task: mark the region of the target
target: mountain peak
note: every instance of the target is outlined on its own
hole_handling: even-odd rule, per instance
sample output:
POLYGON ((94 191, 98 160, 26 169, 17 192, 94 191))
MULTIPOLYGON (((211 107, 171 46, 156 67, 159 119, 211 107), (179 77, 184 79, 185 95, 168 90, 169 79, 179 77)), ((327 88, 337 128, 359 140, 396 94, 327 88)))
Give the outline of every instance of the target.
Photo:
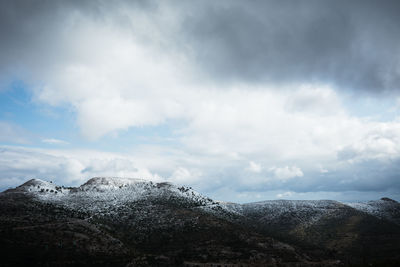
POLYGON ((83 185, 98 184, 108 185, 117 184, 130 184, 140 182, 146 182, 146 180, 137 178, 113 177, 93 177, 83 184, 83 185))
POLYGON ((58 189, 56 189, 57 186, 51 182, 46 181, 39 179, 32 179, 15 188, 7 190, 7 192, 51 192, 49 191, 54 192, 58 189))
POLYGON ((386 201, 396 203, 398 202, 394 200, 387 197, 383 197, 379 200, 386 201))
POLYGON ((146 183, 150 181, 144 180, 145 179, 133 178, 111 177, 95 177, 90 179, 79 187, 83 190, 100 189, 113 189, 125 187, 141 183, 146 183))
POLYGON ((18 187, 22 187, 31 186, 40 185, 45 185, 50 184, 52 183, 39 179, 35 178, 37 179, 33 179, 29 180, 23 184, 18 187))

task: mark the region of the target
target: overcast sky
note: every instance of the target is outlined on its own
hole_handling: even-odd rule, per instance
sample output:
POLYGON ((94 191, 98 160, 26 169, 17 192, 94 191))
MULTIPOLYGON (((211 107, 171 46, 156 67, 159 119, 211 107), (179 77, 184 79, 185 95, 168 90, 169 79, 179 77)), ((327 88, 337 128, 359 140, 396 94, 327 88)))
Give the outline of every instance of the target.
POLYGON ((192 186, 196 190, 217 200, 244 202, 283 198, 288 199, 334 199, 347 201, 373 199, 385 196, 400 200, 400 1, 285 0, 253 1, 65 1, 3 0, 0 4, 0 190, 16 186, 31 178, 51 180, 61 185, 79 185, 93 176, 112 176, 135 177, 192 186))

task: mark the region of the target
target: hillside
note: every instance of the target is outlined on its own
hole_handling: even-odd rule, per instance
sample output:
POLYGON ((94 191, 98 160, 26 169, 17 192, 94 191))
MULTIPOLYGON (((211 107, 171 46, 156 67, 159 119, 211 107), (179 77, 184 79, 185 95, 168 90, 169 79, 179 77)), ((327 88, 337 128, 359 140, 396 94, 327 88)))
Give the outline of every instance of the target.
POLYGON ((213 264, 231 266, 332 266, 370 263, 395 265, 399 263, 400 239, 399 211, 400 204, 393 200, 387 199, 364 203, 343 203, 328 200, 314 201, 295 201, 281 200, 242 204, 216 202, 190 188, 166 183, 159 183, 138 179, 95 177, 78 187, 65 187, 35 179, 0 194, 0 244, 5 256, 1 259, 4 266, 31 265, 42 266, 47 265, 68 266, 85 265, 108 266, 112 264, 116 266, 209 266, 213 264))

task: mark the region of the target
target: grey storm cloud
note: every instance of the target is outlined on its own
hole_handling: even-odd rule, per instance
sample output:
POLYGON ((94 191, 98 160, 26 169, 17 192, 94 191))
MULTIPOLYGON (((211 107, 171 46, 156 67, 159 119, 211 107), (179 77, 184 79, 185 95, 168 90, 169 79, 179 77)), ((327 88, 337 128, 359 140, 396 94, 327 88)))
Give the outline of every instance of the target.
POLYGON ((80 13, 97 21, 107 20, 118 21, 122 26, 124 19, 119 11, 139 10, 150 17, 157 23, 157 12, 166 10, 180 21, 177 29, 170 31, 171 25, 156 25, 166 32, 164 51, 171 49, 185 55, 199 76, 214 82, 230 83, 234 82, 257 83, 296 83, 319 82, 331 84, 344 89, 373 92, 393 92, 400 88, 400 1, 321 1, 317 0, 301 1, 290 0, 286 1, 169 1, 163 2, 141 1, 31 1, 18 1, 0 1, 0 33, 3 39, 0 45, 2 62, 0 69, 4 74, 11 63, 29 64, 29 60, 36 61, 45 56, 68 59, 68 54, 63 55, 62 47, 65 40, 58 40, 58 34, 67 25, 63 18, 74 13, 80 13), (48 49, 48 41, 56 49, 48 49))
POLYGON ((110 20, 117 24, 123 25, 124 18, 121 11, 137 10, 150 13, 156 6, 149 1, 127 1, 123 0, 119 1, 90 0, 73 0, 69 1, 53 0, 5 0, 0 2, 0 81, 3 85, 13 79, 25 79, 30 73, 32 69, 39 68, 52 68, 60 62, 67 63, 71 60, 71 54, 75 53, 70 49, 70 45, 81 40, 74 40, 73 32, 70 32, 71 28, 78 27, 82 21, 82 17, 104 26, 110 20))
POLYGON ((373 91, 391 91, 399 88, 400 82, 399 46, 400 36, 400 1, 222 1, 216 1, 216 4, 208 5, 199 4, 186 18, 183 29, 183 37, 189 44, 195 60, 210 76, 225 80, 245 80, 249 82, 323 82, 332 83, 340 87, 373 91))

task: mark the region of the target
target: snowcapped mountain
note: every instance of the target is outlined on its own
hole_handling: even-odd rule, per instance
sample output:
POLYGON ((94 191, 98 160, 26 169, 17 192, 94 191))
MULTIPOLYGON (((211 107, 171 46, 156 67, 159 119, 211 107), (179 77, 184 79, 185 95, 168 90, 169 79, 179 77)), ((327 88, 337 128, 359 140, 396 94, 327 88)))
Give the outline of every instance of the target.
POLYGON ((259 219, 269 221, 281 220, 282 216, 292 213, 296 213, 298 221, 307 222, 315 221, 325 215, 331 214, 334 210, 343 208, 346 205, 337 201, 325 200, 272 200, 270 201, 264 201, 244 204, 240 205, 232 203, 224 205, 228 209, 247 216, 259 216, 259 219))
POLYGON ((37 179, 31 180, 14 189, 10 189, 0 194, 0 244, 5 253, 4 265, 14 266, 27 263, 27 259, 35 259, 38 265, 81 265, 95 264, 101 266, 115 265, 120 266, 200 266, 210 264, 225 264, 231 266, 302 266, 315 265, 332 266, 373 262, 399 262, 400 236, 400 203, 386 198, 380 200, 361 203, 344 203, 329 200, 307 201, 278 200, 241 204, 214 201, 188 187, 178 186, 168 183, 155 183, 141 179, 108 177, 95 177, 78 187, 65 187, 37 179))
POLYGON ((37 179, 33 179, 14 189, 9 190, 10 193, 14 190, 18 192, 24 192, 41 201, 57 204, 69 208, 80 211, 93 212, 97 214, 101 214, 105 212, 111 212, 130 203, 145 200, 166 200, 171 201, 174 199, 179 199, 193 206, 204 206, 216 204, 209 198, 203 196, 189 187, 178 187, 167 182, 157 183, 141 179, 131 178, 107 177, 95 177, 78 187, 69 187, 57 186, 52 183, 37 179))
POLYGON ((49 193, 49 192, 53 193, 58 190, 55 188, 58 187, 51 182, 44 181, 39 179, 32 179, 14 189, 10 189, 5 192, 29 192, 33 194, 36 193, 49 193))
POLYGON ((216 212, 224 212, 242 216, 257 216, 261 220, 270 221, 281 221, 285 215, 296 213, 296 223, 311 223, 317 221, 324 216, 332 215, 339 210, 353 208, 381 219, 385 219, 399 223, 400 205, 397 201, 387 198, 375 201, 346 203, 329 200, 273 200, 242 204, 226 202, 216 202, 211 199, 200 194, 189 187, 179 187, 168 182, 156 183, 142 179, 134 178, 106 177, 95 177, 78 187, 70 187, 58 186, 52 183, 38 179, 31 179, 17 188, 8 190, 29 193, 42 201, 47 201, 61 204, 71 208, 101 212, 115 206, 146 199, 164 199, 181 198, 195 206, 202 207, 205 211, 216 212))
POLYGON ((381 219, 385 219, 393 222, 400 225, 400 204, 396 201, 389 198, 384 197, 379 200, 365 202, 347 203, 346 204, 356 209, 377 217, 381 219))

